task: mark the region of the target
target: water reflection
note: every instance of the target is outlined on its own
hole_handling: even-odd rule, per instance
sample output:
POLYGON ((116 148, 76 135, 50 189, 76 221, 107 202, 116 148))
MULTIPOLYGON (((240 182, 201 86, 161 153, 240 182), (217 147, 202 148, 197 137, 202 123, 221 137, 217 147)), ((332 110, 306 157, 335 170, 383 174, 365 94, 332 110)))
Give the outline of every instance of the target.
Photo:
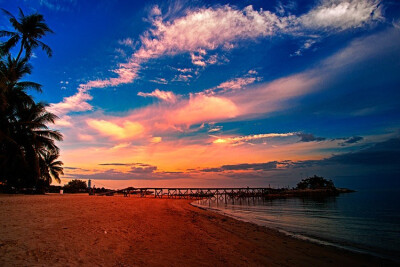
POLYGON ((371 201, 372 197, 380 198, 377 193, 366 195, 362 193, 344 194, 338 196, 295 198, 287 198, 269 199, 262 197, 232 198, 223 195, 197 201, 199 205, 219 210, 231 216, 292 233, 298 236, 307 237, 365 251, 377 253, 381 255, 388 255, 392 258, 399 258, 395 255, 400 255, 400 227, 399 206, 393 205, 378 206, 382 201, 371 201))

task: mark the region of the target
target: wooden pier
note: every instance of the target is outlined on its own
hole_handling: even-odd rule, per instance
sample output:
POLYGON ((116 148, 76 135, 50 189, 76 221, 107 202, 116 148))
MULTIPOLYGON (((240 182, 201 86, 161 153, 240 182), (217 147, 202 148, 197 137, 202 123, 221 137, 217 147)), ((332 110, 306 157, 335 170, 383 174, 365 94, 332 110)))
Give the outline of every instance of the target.
POLYGON ((136 188, 131 187, 123 189, 107 192, 96 195, 112 195, 115 193, 122 193, 126 196, 134 195, 138 195, 142 197, 166 198, 183 199, 191 199, 214 198, 224 198, 255 197, 264 197, 268 195, 270 188, 251 188, 247 187, 243 188, 152 188, 148 187, 144 188, 136 188))

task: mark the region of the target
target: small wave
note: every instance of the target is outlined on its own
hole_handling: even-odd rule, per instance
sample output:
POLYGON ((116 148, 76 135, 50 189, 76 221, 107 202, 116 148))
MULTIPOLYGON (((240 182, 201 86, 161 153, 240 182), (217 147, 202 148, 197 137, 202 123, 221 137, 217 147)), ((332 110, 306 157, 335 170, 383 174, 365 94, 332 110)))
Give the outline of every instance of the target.
POLYGON ((339 242, 333 242, 322 239, 318 237, 313 237, 306 234, 302 234, 296 233, 278 226, 276 225, 285 225, 285 223, 280 222, 266 218, 262 216, 257 216, 257 214, 251 211, 232 207, 223 208, 215 207, 208 205, 204 205, 194 202, 190 205, 200 208, 212 211, 218 213, 222 215, 227 216, 240 221, 251 223, 271 229, 279 232, 287 236, 301 240, 318 244, 320 245, 329 246, 353 252, 362 254, 371 255, 379 258, 393 260, 400 263, 400 259, 395 256, 389 256, 366 249, 356 247, 356 246, 347 245, 339 242))

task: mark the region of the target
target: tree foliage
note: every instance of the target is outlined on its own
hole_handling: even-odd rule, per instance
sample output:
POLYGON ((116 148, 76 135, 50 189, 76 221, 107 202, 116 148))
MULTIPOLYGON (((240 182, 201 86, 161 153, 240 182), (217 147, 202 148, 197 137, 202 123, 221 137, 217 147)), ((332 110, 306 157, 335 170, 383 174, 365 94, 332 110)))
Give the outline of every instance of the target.
POLYGON ((69 181, 67 185, 64 186, 64 189, 66 193, 71 193, 86 192, 87 188, 87 186, 86 181, 83 181, 78 179, 74 179, 70 181, 69 181))
POLYGON ((297 189, 333 189, 335 188, 334 184, 332 180, 326 180, 325 178, 314 175, 314 177, 310 177, 305 179, 302 179, 297 185, 297 189))
POLYGON ((63 174, 62 162, 58 160, 59 150, 55 142, 62 140, 62 134, 56 130, 49 128, 49 124, 53 124, 58 117, 46 109, 47 105, 40 102, 36 103, 28 91, 33 90, 41 92, 42 88, 40 84, 25 79, 33 71, 29 61, 34 49, 40 47, 51 57, 52 52, 50 48, 40 40, 46 34, 53 31, 46 25, 43 16, 38 14, 25 15, 20 8, 18 20, 9 12, 3 9, 3 13, 8 16, 11 24, 15 31, 0 30, 0 37, 7 40, 0 42, 0 175, 0 182, 14 188, 28 188, 48 186, 53 180, 60 182, 60 175, 63 174), (18 52, 15 58, 11 52, 14 46, 18 52))

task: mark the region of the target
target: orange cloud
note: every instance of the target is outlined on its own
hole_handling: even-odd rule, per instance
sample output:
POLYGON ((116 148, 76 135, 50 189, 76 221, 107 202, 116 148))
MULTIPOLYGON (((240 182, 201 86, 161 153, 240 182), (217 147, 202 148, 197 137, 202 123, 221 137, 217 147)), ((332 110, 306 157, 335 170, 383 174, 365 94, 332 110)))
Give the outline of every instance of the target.
POLYGON ((105 120, 101 120, 89 119, 86 123, 92 128, 104 135, 109 136, 115 139, 125 139, 139 136, 144 130, 143 125, 137 122, 126 121, 120 126, 114 123, 105 120))

